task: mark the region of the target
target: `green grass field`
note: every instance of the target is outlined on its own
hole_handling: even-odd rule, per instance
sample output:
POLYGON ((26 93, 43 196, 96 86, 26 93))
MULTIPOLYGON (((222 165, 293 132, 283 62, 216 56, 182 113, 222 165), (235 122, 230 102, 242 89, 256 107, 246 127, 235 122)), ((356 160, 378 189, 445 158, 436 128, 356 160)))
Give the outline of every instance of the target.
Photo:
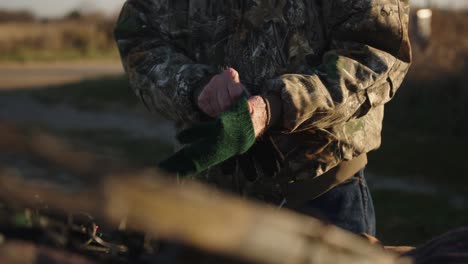
POLYGON ((64 103, 71 105, 79 109, 88 110, 103 110, 113 106, 118 106, 130 108, 139 107, 143 107, 129 86, 126 76, 112 76, 110 77, 104 77, 95 79, 85 80, 78 82, 38 89, 11 91, 2 92, 1 94, 8 95, 23 95, 32 97, 40 102, 48 105, 52 105, 64 103))
POLYGON ((464 226, 468 226, 468 215, 465 208, 456 208, 451 203, 449 197, 443 196, 437 196, 426 194, 419 194, 390 191, 373 191, 373 197, 376 210, 377 226, 377 236, 385 245, 404 245, 417 246, 423 242, 454 229, 464 226))
POLYGON ((443 188, 449 188, 468 195, 468 166, 466 152, 468 145, 468 124, 467 120, 468 114, 468 83, 464 81, 465 76, 454 76, 444 79, 440 79, 421 81, 407 81, 393 100, 386 107, 386 115, 384 121, 383 140, 381 148, 370 155, 370 169, 392 175, 413 178, 432 182, 443 188))
MULTIPOLYGON (((467 124, 454 121, 450 116, 458 120, 463 120, 467 114, 464 107, 468 102, 468 98, 464 83, 459 86, 452 96, 446 96, 440 99, 446 88, 442 87, 421 91, 417 90, 422 83, 408 82, 395 99, 387 107, 382 148, 370 155, 369 171, 375 174, 389 175, 403 179, 416 179, 444 189, 448 194, 453 193, 468 195, 468 179, 467 175, 468 163, 464 162, 467 143, 464 135, 467 129, 467 124)), ((468 225, 468 216, 466 209, 454 207, 445 196, 393 191, 374 190, 373 195, 376 206, 379 238, 387 244, 396 245, 415 245, 454 228, 468 225)), ((84 110, 102 111, 116 107, 130 111, 136 109, 145 110, 128 86, 126 77, 108 77, 44 89, 38 89, 29 91, 9 92, 30 96, 47 105, 65 103, 84 110)), ((172 152, 172 147, 167 143, 156 140, 140 139, 133 139, 117 131, 73 130, 57 130, 41 127, 50 132, 68 138, 73 142, 96 151, 116 156, 139 166, 152 166, 160 159, 172 152)))
POLYGON ((84 148, 90 149, 96 152, 100 152, 113 157, 118 160, 123 160, 134 165, 144 167, 153 167, 161 160, 171 154, 173 150, 173 146, 167 142, 162 142, 161 140, 150 138, 145 138, 141 139, 128 137, 129 136, 119 131, 107 130, 109 131, 103 130, 96 131, 90 130, 49 130, 49 132, 61 137, 66 138, 75 144, 79 144, 84 148))
POLYGON ((92 50, 82 51, 74 49, 63 49, 59 51, 53 50, 40 50, 28 49, 24 48, 26 49, 21 49, 14 52, 4 52, 0 53, 0 62, 4 63, 13 62, 49 62, 64 61, 68 62, 71 61, 94 60, 111 59, 118 60, 119 56, 116 49, 102 50, 92 50))

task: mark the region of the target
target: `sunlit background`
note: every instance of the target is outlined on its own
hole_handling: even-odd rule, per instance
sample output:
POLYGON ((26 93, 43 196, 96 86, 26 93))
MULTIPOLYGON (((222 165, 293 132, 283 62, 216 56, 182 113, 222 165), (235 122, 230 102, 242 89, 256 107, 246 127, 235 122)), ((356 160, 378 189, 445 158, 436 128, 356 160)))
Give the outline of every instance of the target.
POLYGON ((60 17, 74 10, 89 12, 93 12, 98 11, 107 14, 112 14, 116 13, 125 0, 69 0, 65 1, 59 0, 4 0, 0 2, 0 8, 11 10, 26 10, 31 12, 40 17, 60 17))
MULTIPOLYGON (((65 1, 59 0, 4 0, 0 2, 0 8, 11 10, 28 10, 40 17, 56 17, 61 16, 73 10, 92 11, 99 11, 107 14, 111 14, 116 12, 125 0, 69 0, 65 1)), ((452 9, 468 8, 468 1, 460 0, 411 0, 411 4, 416 7, 430 6, 439 8, 452 9)))
MULTIPOLYGON (((173 131, 171 123, 153 114, 149 114, 132 93, 123 72, 113 38, 113 25, 124 0, 0 0, 0 119, 8 120, 27 130, 37 129, 67 138, 72 143, 109 157, 128 161, 139 166, 153 166, 160 159, 172 151, 173 131)), ((417 244, 455 227, 468 225, 468 170, 466 150, 468 146, 468 40, 468 0, 411 0, 413 8, 410 29, 414 52, 414 63, 407 79, 393 101, 389 103, 386 109, 382 148, 370 154, 370 161, 367 174, 374 196, 378 218, 378 236, 387 244, 417 244), (424 12, 417 14, 420 8, 430 8, 424 12)))

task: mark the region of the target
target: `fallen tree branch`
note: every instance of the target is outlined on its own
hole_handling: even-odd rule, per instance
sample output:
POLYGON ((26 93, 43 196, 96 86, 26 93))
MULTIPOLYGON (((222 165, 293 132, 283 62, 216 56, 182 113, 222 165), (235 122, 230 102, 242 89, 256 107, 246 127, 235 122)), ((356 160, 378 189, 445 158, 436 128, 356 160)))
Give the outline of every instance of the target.
POLYGON ((407 263, 397 257, 369 244, 363 240, 333 226, 325 225, 316 220, 296 214, 260 205, 222 194, 195 183, 187 183, 182 187, 172 182, 156 176, 156 172, 152 171, 129 175, 115 175, 106 178, 100 185, 88 190, 70 193, 50 187, 44 187, 6 175, 4 170, 0 178, 0 197, 27 205, 34 202, 33 197, 38 197, 51 207, 67 211, 86 211, 117 226, 122 218, 127 218, 129 226, 136 229, 155 236, 180 241, 206 251, 236 257, 256 263, 274 264, 281 263, 407 263), (79 196, 84 199, 75 199, 79 196))
MULTIPOLYGON (((87 188, 69 190, 65 188, 32 182, 20 177, 7 168, 0 168, 0 198, 8 201, 27 206, 35 206, 38 198, 50 207, 67 212, 84 211, 117 227, 123 218, 128 220, 129 227, 157 237, 179 241, 205 251, 238 258, 256 263, 272 264, 297 263, 357 263, 401 264, 411 262, 389 253, 378 247, 372 246, 361 238, 330 225, 326 225, 314 219, 294 213, 243 200, 239 198, 217 192, 213 189, 191 181, 177 183, 158 171, 150 170, 130 173, 128 169, 116 174, 114 169, 104 170, 115 172, 108 174, 101 174, 87 188)), ((99 164, 98 158, 91 153, 82 151, 76 151, 61 140, 48 135, 25 135, 10 126, 3 124, 0 128, 0 146, 4 152, 33 154, 79 172, 92 172, 98 164, 102 167, 111 168, 123 167, 112 164, 99 164)))
POLYGON ((5 264, 24 264, 28 263, 43 264, 57 263, 66 264, 96 264, 96 262, 90 260, 80 255, 57 250, 24 242, 17 241, 13 241, 0 246, 0 263, 5 264))

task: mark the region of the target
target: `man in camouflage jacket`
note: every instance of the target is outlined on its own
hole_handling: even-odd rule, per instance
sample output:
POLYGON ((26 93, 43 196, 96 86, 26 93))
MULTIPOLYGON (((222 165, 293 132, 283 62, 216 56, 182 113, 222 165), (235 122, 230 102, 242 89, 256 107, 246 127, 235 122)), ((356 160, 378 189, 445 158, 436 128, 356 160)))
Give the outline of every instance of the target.
MULTIPOLYGON (((262 113, 263 123, 257 132, 257 146, 242 157, 235 157, 222 165, 211 168, 200 177, 223 188, 277 204, 287 200, 289 185, 301 186, 307 201, 307 189, 314 189, 314 180, 325 179, 324 175, 334 170, 332 178, 337 176, 336 168, 345 162, 361 159, 359 170, 366 165, 362 161, 366 153, 380 146, 384 106, 395 94, 408 70, 411 60, 411 51, 408 35, 409 0, 128 0, 123 9, 115 31, 117 42, 131 86, 147 107, 176 122, 177 127, 182 129, 216 114, 228 106, 232 98, 224 105, 218 104, 218 110, 206 103, 206 90, 221 89, 227 71, 234 80, 232 87, 226 84, 227 94, 239 94, 238 84, 256 99, 248 101, 262 113)), ((345 178, 320 183, 322 191, 312 191, 309 198, 313 199, 349 180, 357 171, 348 172, 345 178)), ((372 230, 347 227, 339 221, 348 218, 345 211, 341 218, 328 217, 332 222, 356 232, 372 230)), ((342 201, 326 207, 336 207, 334 214, 341 214, 342 201)), ((293 188, 292 197, 300 189, 293 188)))

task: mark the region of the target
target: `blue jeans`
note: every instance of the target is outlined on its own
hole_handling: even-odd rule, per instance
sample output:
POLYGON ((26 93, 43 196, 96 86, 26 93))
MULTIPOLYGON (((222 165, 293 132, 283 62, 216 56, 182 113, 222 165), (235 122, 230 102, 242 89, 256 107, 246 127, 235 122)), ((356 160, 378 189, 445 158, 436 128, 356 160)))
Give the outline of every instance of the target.
POLYGON ((354 176, 323 195, 313 200, 308 201, 297 210, 301 213, 312 216, 330 223, 357 234, 366 233, 375 236, 376 228, 375 212, 371 195, 364 177, 364 170, 361 170, 354 176))

